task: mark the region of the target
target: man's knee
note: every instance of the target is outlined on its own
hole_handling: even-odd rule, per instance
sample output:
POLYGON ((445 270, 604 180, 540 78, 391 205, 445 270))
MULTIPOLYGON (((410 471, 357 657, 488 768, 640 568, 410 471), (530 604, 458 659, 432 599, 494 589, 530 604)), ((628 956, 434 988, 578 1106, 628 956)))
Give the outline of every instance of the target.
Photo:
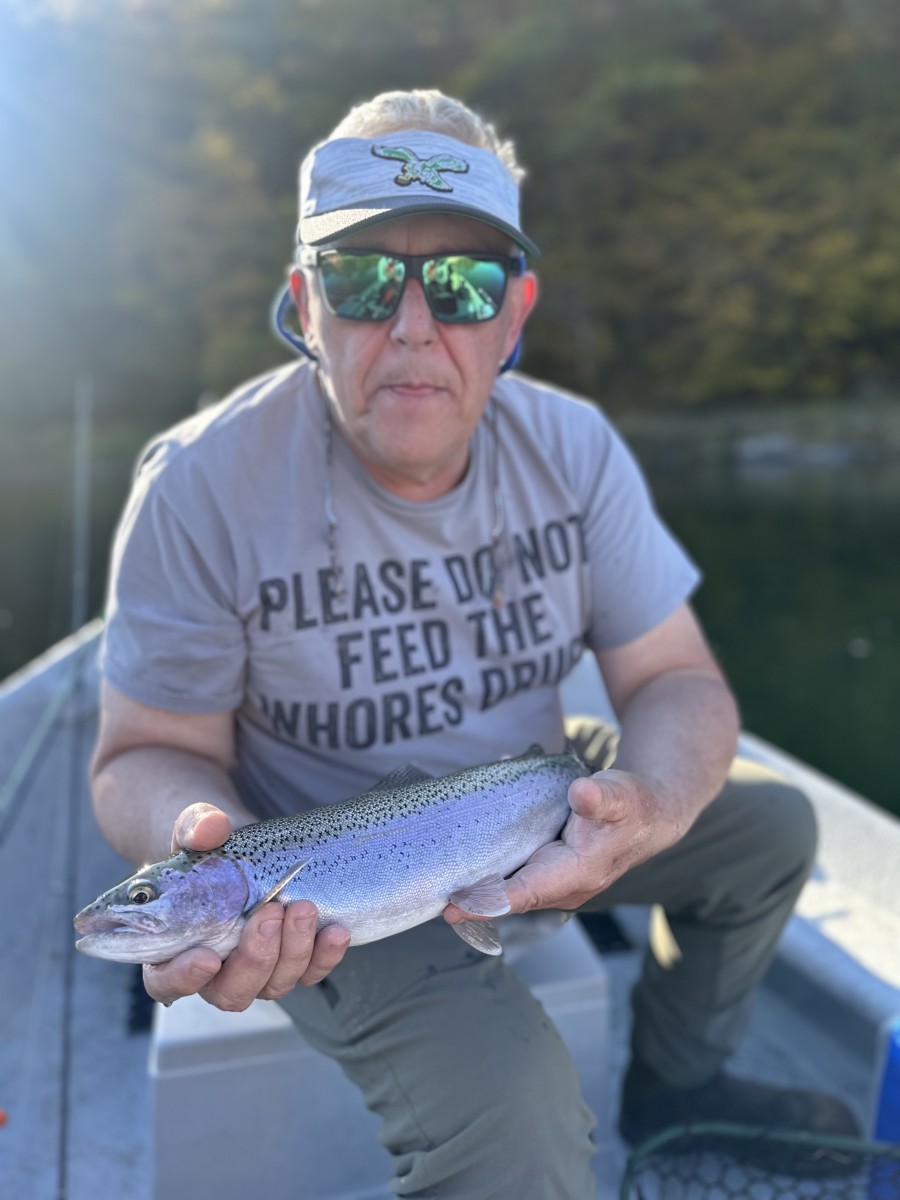
POLYGON ((502 961, 474 955, 448 927, 435 923, 360 949, 334 972, 332 1003, 323 1000, 310 1016, 308 1003, 294 1006, 301 1029, 309 1027, 318 1046, 337 1059, 383 1122, 381 1139, 395 1160, 394 1190, 401 1197, 439 1196, 454 1200, 488 1196, 503 1200, 535 1195, 581 1200, 591 1195, 590 1171, 592 1115, 584 1105, 574 1064, 544 1008, 502 961))
POLYGON ((464 1077, 453 1079, 453 1097, 444 1089, 438 1118, 429 1100, 422 1106, 431 1113, 430 1120, 420 1109, 415 1136, 410 1140, 408 1122, 405 1126, 405 1144, 396 1142, 387 1126, 381 1136, 394 1156, 395 1174, 393 1185, 398 1197, 496 1197, 500 1200, 517 1200, 526 1195, 552 1196, 561 1200, 589 1200, 595 1188, 591 1171, 593 1116, 582 1101, 574 1067, 564 1046, 523 1045, 514 1063, 496 1063, 491 1082, 486 1088, 482 1075, 475 1090, 464 1077))
POLYGON ((737 758, 719 800, 733 809, 735 823, 739 828, 745 856, 760 857, 773 872, 776 868, 781 874, 807 878, 814 865, 818 841, 818 830, 814 810, 808 796, 802 789, 768 768, 744 758, 737 758))
POLYGON ((725 786, 680 842, 629 872, 598 897, 588 908, 607 908, 619 903, 662 904, 667 913, 697 916, 732 913, 771 907, 773 903, 793 905, 815 862, 817 834, 814 812, 805 792, 777 774, 745 759, 738 759, 733 766, 725 786))

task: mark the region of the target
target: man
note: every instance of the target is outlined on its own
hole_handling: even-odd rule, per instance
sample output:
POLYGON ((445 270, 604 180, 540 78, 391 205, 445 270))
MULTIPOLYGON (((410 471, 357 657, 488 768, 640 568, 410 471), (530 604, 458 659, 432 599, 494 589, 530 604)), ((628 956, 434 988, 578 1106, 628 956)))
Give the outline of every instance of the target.
MULTIPOLYGON (((407 761, 439 774, 523 751, 533 742, 560 751, 565 740, 557 686, 586 645, 595 653, 621 729, 613 768, 608 738, 593 730, 595 775, 572 784, 567 829, 506 882, 512 910, 605 908, 621 901, 664 903, 681 958, 650 955, 634 995, 633 1060, 624 1085, 621 1130, 632 1141, 691 1115, 850 1131, 853 1118, 829 1098, 744 1084, 719 1070, 741 1034, 751 991, 764 972, 815 854, 810 806, 797 791, 743 763, 723 791, 739 728, 735 704, 688 604, 698 573, 656 517, 632 458, 594 407, 506 371, 538 294, 523 254, 537 251, 520 226, 515 155, 475 113, 436 92, 390 93, 356 109, 302 164, 298 260, 289 280, 310 360, 266 376, 160 439, 144 458, 114 549, 103 665, 102 719, 92 776, 96 811, 107 838, 134 863, 161 858, 174 846, 214 848, 235 825, 358 794, 407 761)), ((590 1117, 579 1097, 573 1066, 538 1006, 503 963, 478 956, 447 928, 467 915, 450 904, 440 921, 347 953, 347 930, 316 927, 315 907, 302 900, 285 909, 271 902, 253 916, 227 962, 203 948, 144 971, 149 993, 166 1003, 195 992, 222 1009, 243 1009, 256 997, 280 1000, 308 1039, 338 1060, 382 1117, 399 1196, 583 1198, 592 1195, 590 1117)))

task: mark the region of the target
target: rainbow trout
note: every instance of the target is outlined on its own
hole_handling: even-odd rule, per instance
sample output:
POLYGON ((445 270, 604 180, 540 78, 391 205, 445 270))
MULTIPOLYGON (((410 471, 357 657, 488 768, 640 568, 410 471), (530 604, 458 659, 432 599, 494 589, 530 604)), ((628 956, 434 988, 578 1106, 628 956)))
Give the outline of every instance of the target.
MULTIPOLYGON (((589 771, 571 754, 548 755, 535 745, 525 755, 435 778, 411 766, 398 769, 374 788, 351 800, 236 829, 222 846, 209 852, 182 851, 143 869, 99 897, 74 918, 78 949, 89 955, 124 962, 160 963, 191 947, 208 946, 224 957, 234 948, 249 914, 273 898, 285 905, 307 898, 318 906, 319 928, 337 923, 349 929, 353 946, 393 935, 438 916, 449 901, 478 916, 497 917, 510 910, 504 878, 523 865, 538 848, 558 837, 570 812, 566 796, 571 782, 589 771)), ((469 921, 452 926, 465 941, 486 954, 499 954, 502 948, 491 922, 469 921)))

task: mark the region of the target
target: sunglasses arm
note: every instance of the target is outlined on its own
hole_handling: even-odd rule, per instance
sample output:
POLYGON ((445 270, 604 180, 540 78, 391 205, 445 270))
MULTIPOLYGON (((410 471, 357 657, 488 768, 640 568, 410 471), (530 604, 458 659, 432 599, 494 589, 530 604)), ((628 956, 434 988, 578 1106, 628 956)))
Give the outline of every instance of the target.
POLYGON ((270 310, 270 318, 272 330, 275 336, 294 351, 305 356, 313 361, 317 361, 316 357, 307 345, 302 336, 290 329, 287 323, 289 315, 294 309, 294 305, 289 286, 285 285, 276 295, 270 310))
MULTIPOLYGON (((303 355, 313 361, 318 361, 302 337, 289 328, 286 320, 294 307, 289 286, 284 286, 276 295, 272 305, 270 315, 272 331, 277 338, 294 351, 303 355)), ((520 358, 522 350, 522 337, 520 336, 510 355, 501 365, 498 373, 502 374, 514 368, 520 358)))

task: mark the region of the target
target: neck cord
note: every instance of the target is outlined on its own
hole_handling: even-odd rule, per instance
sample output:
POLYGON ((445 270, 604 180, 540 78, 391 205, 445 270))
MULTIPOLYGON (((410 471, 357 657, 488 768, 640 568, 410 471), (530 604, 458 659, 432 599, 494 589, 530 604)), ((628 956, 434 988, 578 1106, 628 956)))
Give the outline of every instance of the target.
MULTIPOLYGON (((500 485, 499 468, 500 446, 498 432, 498 416, 495 402, 492 396, 486 415, 492 438, 492 484, 494 511, 494 521, 490 536, 490 551, 491 573, 489 584, 492 605, 496 611, 503 604, 503 567, 500 554, 500 540, 505 528, 505 506, 500 485)), ((338 519, 334 510, 334 463, 332 418, 328 399, 323 395, 323 423, 325 447, 325 479, 324 512, 327 525, 326 537, 335 596, 340 599, 345 598, 346 590, 342 567, 338 559, 337 546, 338 519)))
POLYGON ((500 485, 500 445, 498 431, 498 412, 495 400, 490 397, 487 417, 492 436, 492 476, 494 511, 494 524, 491 531, 491 546, 490 550, 491 572, 490 590, 492 606, 498 611, 503 602, 503 566, 500 553, 500 540, 505 527, 505 509, 502 491, 500 485))
POLYGON ((333 438, 331 414, 328 400, 323 395, 325 450, 326 466, 324 507, 327 526, 326 536, 329 553, 329 560, 334 586, 334 592, 338 599, 343 599, 346 591, 343 576, 343 571, 337 557, 337 534, 338 522, 333 505, 333 438))

